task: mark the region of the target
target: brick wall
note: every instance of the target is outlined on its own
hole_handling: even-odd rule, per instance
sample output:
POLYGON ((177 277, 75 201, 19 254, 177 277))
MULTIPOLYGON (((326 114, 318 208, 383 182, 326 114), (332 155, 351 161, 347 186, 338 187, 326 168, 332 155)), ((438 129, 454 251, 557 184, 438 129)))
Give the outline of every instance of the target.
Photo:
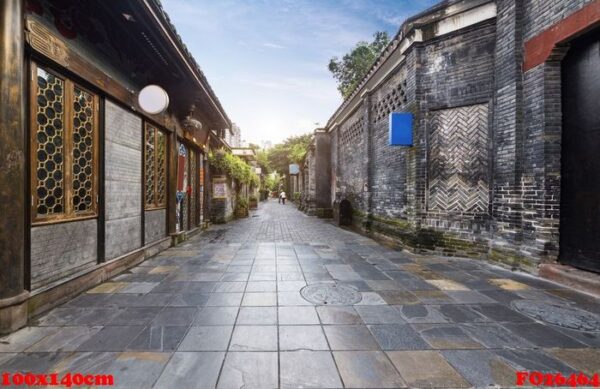
POLYGON ((167 235, 166 216, 166 209, 161 209, 159 210, 153 210, 145 212, 145 240, 146 244, 148 244, 158 240, 166 236, 167 235))
POLYGON ((479 256, 530 269, 543 260, 557 260, 559 241, 560 199, 561 81, 561 62, 566 50, 557 47, 546 63, 523 73, 524 42, 588 4, 593 0, 495 0, 497 17, 436 38, 426 35, 423 43, 415 42, 404 54, 397 69, 363 97, 360 104, 346 117, 336 116, 331 127, 334 200, 350 199, 366 231, 393 237, 412 247, 449 254, 479 256), (414 116, 413 148, 395 148, 388 145, 387 115, 393 111, 413 112, 414 116))
POLYGON ((526 41, 542 31, 549 28, 553 25, 594 0, 521 0, 526 11, 524 16, 524 35, 526 41))
POLYGON ((141 159, 142 147, 142 123, 139 117, 123 109, 108 100, 105 105, 105 205, 106 212, 105 216, 106 224, 105 230, 106 254, 106 260, 111 259, 127 253, 142 246, 142 219, 141 215, 142 205, 142 164, 141 159))
POLYGON ((367 211, 367 201, 365 193, 367 182, 367 166, 366 162, 367 150, 367 105, 362 102, 357 108, 336 130, 338 134, 337 139, 337 159, 335 169, 337 173, 336 178, 336 202, 338 203, 344 199, 348 199, 352 204, 356 211, 366 213, 367 211))
POLYGON ((31 287, 33 291, 57 281, 68 277, 80 271, 93 268, 97 262, 97 219, 70 222, 44 226, 32 227, 31 232, 31 287))

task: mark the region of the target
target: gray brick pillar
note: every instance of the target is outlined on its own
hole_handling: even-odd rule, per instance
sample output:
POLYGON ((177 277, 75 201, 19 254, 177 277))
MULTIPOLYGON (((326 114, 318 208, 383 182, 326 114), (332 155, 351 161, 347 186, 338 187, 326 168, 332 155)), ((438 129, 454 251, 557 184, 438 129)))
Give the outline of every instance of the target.
POLYGON ((523 136, 523 87, 521 66, 523 61, 523 34, 522 30, 523 8, 523 2, 518 0, 497 0, 497 26, 494 100, 495 104, 493 123, 493 155, 494 161, 493 172, 492 207, 493 223, 492 227, 495 238, 513 244, 519 244, 522 239, 522 211, 521 182, 523 170, 524 151, 523 136))
POLYGON ((366 157, 366 188, 362 189, 367 191, 364 193, 365 199, 366 213, 365 228, 370 229, 371 225, 373 206, 372 194, 373 188, 373 171, 374 167, 373 158, 373 143, 372 106, 372 96, 370 92, 367 92, 363 99, 363 104, 365 112, 366 138, 366 149, 365 153, 366 157))

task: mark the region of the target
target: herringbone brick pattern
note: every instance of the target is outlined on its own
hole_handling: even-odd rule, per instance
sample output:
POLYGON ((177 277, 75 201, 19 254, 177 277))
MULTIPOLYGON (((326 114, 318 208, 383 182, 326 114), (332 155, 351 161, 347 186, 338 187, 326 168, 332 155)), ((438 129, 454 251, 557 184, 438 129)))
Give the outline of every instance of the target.
POLYGON ((430 116, 429 169, 429 195, 428 210, 452 213, 456 212, 483 213, 488 211, 489 192, 487 175, 488 169, 488 152, 487 148, 488 136, 488 107, 484 104, 437 111, 430 116))

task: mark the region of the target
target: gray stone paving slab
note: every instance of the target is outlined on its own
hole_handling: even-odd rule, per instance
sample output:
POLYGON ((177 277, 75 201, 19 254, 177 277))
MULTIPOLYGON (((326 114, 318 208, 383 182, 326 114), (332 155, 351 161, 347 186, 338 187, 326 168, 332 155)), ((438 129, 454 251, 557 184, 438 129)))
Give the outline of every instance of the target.
POLYGON ((386 353, 403 378, 410 387, 427 388, 445 387, 464 388, 471 386, 445 359, 442 355, 435 351, 391 351, 386 353))
POLYGON ((283 326, 279 326, 279 349, 285 351, 308 350, 316 351, 325 350, 330 350, 322 328, 320 325, 305 326, 283 326))
POLYGON ((465 379, 471 387, 515 386, 515 370, 569 371, 597 372, 600 332, 582 330, 595 323, 600 310, 598 300, 535 278, 488 265, 482 261, 398 252, 321 219, 304 216, 292 207, 262 202, 256 217, 240 220, 212 229, 168 250, 31 321, 31 326, 0 339, 0 370, 31 369, 35 371, 101 373, 114 372, 118 385, 130 387, 228 387, 268 388, 287 387, 465 387, 465 379), (340 281, 360 293, 361 301, 354 305, 315 305, 302 298, 299 291, 307 285, 334 284, 340 281), (575 307, 574 315, 563 314, 535 319, 517 311, 517 307, 534 307, 541 316, 549 305, 551 312, 567 312, 559 307, 575 307), (570 323, 581 330, 559 327, 559 323, 570 323))
POLYGON ((147 351, 166 352, 175 350, 185 335, 189 328, 182 326, 147 326, 142 331, 126 348, 129 351, 147 351))
POLYGON ((499 356, 487 350, 447 350, 441 352, 451 365, 467 380, 476 388, 480 388, 492 386, 511 387, 515 385, 516 370, 505 360, 499 356))
POLYGON ((277 326, 239 326, 235 327, 229 348, 230 351, 277 351, 278 347, 277 333, 278 331, 277 326))
POLYGON ((309 306, 296 306, 292 307, 278 307, 279 321, 279 325, 303 325, 320 324, 315 307, 309 306))
POLYGON ((318 306, 316 309, 321 320, 322 324, 363 324, 361 317, 353 306, 318 306))
POLYGON ((373 337, 366 326, 362 325, 326 325, 324 329, 331 348, 333 350, 377 350, 379 347, 376 340, 373 337))
POLYGON ((400 312, 395 307, 387 305, 380 306, 356 306, 355 308, 358 313, 361 317, 364 323, 369 324, 401 324, 405 322, 400 312))
POLYGON ((396 308, 401 314, 405 321, 409 323, 445 323, 449 321, 433 306, 425 305, 411 305, 397 306, 396 308))
POLYGON ((32 353, 19 353, 1 366, 2 372, 19 373, 25 372, 38 373, 43 373, 47 374, 55 372, 54 366, 58 364, 70 354, 66 352, 34 352, 32 353))
POLYGON ((165 307, 155 318, 151 324, 157 326, 188 326, 191 324, 199 310, 198 308, 194 307, 165 307))
POLYGON ((243 293, 212 293, 205 306, 240 306, 242 301, 243 293))
POLYGON ((142 326, 110 326, 103 328, 89 339, 80 345, 77 349, 79 351, 122 351, 141 333, 144 327, 142 326))
POLYGON ((229 352, 226 357, 217 387, 225 389, 254 388, 263 388, 267 389, 276 388, 279 386, 278 352, 229 352))
POLYGON ((149 323, 156 318, 163 308, 159 307, 129 307, 123 309, 120 313, 111 320, 107 325, 145 325, 149 323))
POLYGON ((210 297, 210 294, 194 293, 187 293, 183 294, 177 294, 173 295, 169 303, 169 306, 182 307, 193 307, 195 306, 200 307, 205 306, 208 301, 210 297))
POLYGON ((435 349, 477 349, 484 348, 483 345, 475 340, 470 336, 458 325, 447 323, 449 324, 415 324, 412 326, 431 347, 435 349))
POLYGON ((246 288, 246 282, 240 281, 236 281, 232 282, 219 282, 214 290, 214 292, 221 293, 227 293, 244 292, 246 288))
POLYGON ((276 325, 278 320, 277 315, 277 307, 241 307, 237 318, 236 325, 276 325))
POLYGON ((30 352, 53 352, 57 350, 64 351, 75 351, 80 345, 88 340, 103 328, 99 326, 93 327, 85 326, 62 327, 57 332, 47 336, 34 344, 25 351, 30 352))
POLYGON ((504 323, 502 325, 513 333, 527 340, 536 346, 541 347, 577 348, 584 347, 584 345, 573 338, 566 335, 552 328, 536 323, 528 323, 516 324, 504 323))
POLYGON ((281 352, 280 357, 281 379, 281 388, 343 388, 342 383, 332 356, 330 352, 314 351, 296 351, 292 352, 281 352))
POLYGON ((495 353, 500 356, 518 371, 538 371, 546 373, 557 373, 559 372, 566 376, 574 373, 578 373, 576 370, 553 357, 539 350, 494 350, 495 353))
POLYGON ((189 352, 175 352, 166 366, 155 385, 156 388, 191 388, 208 389, 216 386, 222 364, 225 356, 225 352, 199 352, 195 353, 189 352))
POLYGON ((255 293, 245 293, 242 302, 242 306, 277 306, 277 293, 273 292, 257 292, 255 293))
POLYGON ((497 324, 464 324, 460 327, 478 342, 489 348, 532 348, 535 346, 525 339, 515 334, 509 330, 497 324))
POLYGON ((119 354, 112 364, 109 367, 106 372, 116 378, 112 387, 124 389, 143 389, 151 387, 158 378, 171 356, 171 353, 141 352, 124 352, 119 354))
POLYGON ((189 329, 187 334, 177 349, 179 351, 225 351, 228 349, 229 343, 233 329, 233 326, 194 326, 189 329))
POLYGON ((55 327, 26 327, 8 335, 0 338, 0 352, 21 352, 27 349, 41 340, 45 338, 53 335, 59 332, 61 328, 55 327))
POLYGON ((275 281, 251 281, 247 283, 246 292, 276 292, 277 290, 277 282, 275 281))
POLYGON ((406 387, 405 383, 385 354, 380 351, 348 351, 344 352, 334 352, 333 354, 345 387, 350 388, 399 388, 406 387))
POLYGON ((368 327, 376 340, 379 344, 382 350, 418 350, 429 349, 430 347, 416 331, 409 324, 384 324, 382 325, 369 325, 368 327))

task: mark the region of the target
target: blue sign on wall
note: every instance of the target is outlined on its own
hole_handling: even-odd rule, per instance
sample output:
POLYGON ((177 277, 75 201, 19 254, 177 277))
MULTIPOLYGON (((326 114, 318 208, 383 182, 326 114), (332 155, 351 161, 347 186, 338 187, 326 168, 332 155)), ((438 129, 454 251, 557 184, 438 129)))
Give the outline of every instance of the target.
POLYGON ((413 146, 413 133, 412 129, 413 123, 413 115, 410 113, 390 113, 389 118, 389 144, 399 146, 413 146))

